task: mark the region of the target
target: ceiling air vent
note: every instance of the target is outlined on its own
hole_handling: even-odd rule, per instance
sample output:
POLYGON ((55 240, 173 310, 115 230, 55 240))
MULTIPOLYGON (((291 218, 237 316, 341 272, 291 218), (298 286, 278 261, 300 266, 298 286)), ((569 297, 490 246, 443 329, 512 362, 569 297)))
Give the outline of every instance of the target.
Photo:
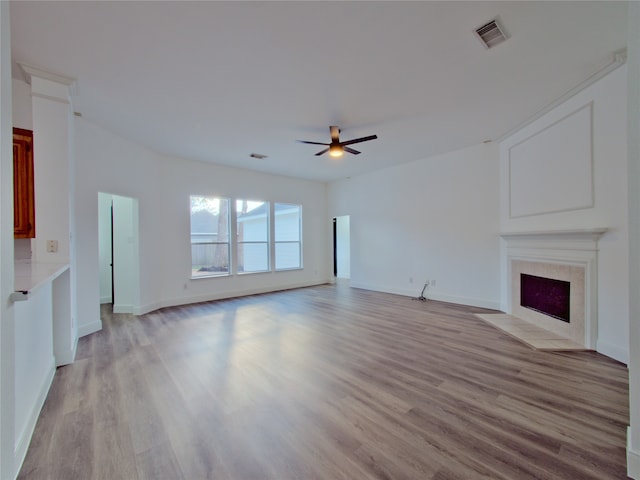
POLYGON ((504 32, 501 28, 498 23, 498 19, 494 19, 488 23, 476 29, 475 32, 477 36, 485 47, 486 49, 491 48, 505 41, 507 37, 504 32))

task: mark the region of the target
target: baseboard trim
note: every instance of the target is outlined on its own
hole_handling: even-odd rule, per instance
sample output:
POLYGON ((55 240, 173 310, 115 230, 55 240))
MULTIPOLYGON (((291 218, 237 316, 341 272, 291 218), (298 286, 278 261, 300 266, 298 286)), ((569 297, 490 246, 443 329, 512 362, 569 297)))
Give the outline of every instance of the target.
POLYGON ((96 332, 102 330, 102 320, 98 320, 87 324, 78 325, 78 337, 82 337, 96 332))
MULTIPOLYGON (((132 313, 136 315, 142 315, 162 308, 239 297, 320 285, 334 283, 328 279, 320 281, 302 282, 275 287, 256 288, 219 293, 211 293, 188 297, 161 300, 137 307, 133 307, 131 311, 118 311, 114 305, 114 313, 132 313)), ((491 309, 501 311, 499 302, 493 302, 480 299, 462 297, 433 293, 426 290, 425 295, 427 299, 462 305, 491 309)), ((400 289, 360 283, 351 281, 350 287, 411 297, 417 297, 420 292, 411 291, 407 289, 400 289)))
POLYGON ((604 355, 627 365, 629 361, 629 354, 628 350, 608 342, 599 340, 596 341, 596 351, 604 355))
POLYGON ((100 300, 100 304, 103 304, 112 303, 112 298, 110 297, 101 297, 100 300))
POLYGON ((40 387, 36 400, 30 413, 26 424, 16 441, 14 448, 14 455, 15 477, 19 473, 26 456, 28 448, 35 430, 36 424, 52 383, 56 371, 55 364, 55 359, 52 357, 50 365, 40 387))
MULTIPOLYGON (((431 292, 427 289, 424 294, 427 300, 433 300, 456 304, 497 310, 501 311, 499 302, 493 302, 480 299, 454 296, 431 292)), ((411 297, 414 298, 420 296, 420 287, 413 292, 402 288, 384 287, 356 282, 352 280, 349 286, 356 288, 411 297)))
POLYGON ((133 306, 133 315, 143 315, 162 308, 219 300, 246 296, 308 287, 313 286, 327 284, 329 280, 302 282, 274 287, 270 287, 256 288, 219 293, 211 293, 189 297, 161 300, 137 307, 133 306))
POLYGON ((635 479, 640 479, 640 451, 634 451, 631 444, 631 427, 627 427, 627 474, 630 478, 635 479))
POLYGON ((72 364, 75 360, 75 356, 77 343, 74 342, 74 344, 71 349, 60 352, 55 353, 55 359, 56 367, 72 364))
POLYGON ((475 298, 461 297, 433 293, 428 297, 434 300, 450 303, 458 304, 501 311, 501 307, 500 302, 493 302, 475 298))
POLYGON ((132 305, 114 304, 113 307, 113 313, 133 313, 134 311, 134 306, 132 305))

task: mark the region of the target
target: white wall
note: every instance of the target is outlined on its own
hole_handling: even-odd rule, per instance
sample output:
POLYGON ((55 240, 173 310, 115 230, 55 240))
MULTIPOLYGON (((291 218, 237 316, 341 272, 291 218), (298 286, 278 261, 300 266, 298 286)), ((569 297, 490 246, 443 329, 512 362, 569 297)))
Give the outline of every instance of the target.
POLYGON ((628 108, 629 202, 630 253, 629 258, 630 272, 629 276, 630 306, 629 345, 630 343, 629 368, 630 424, 628 435, 628 476, 640 480, 640 2, 631 2, 629 6, 628 50, 628 108))
MULTIPOLYGON (((598 267, 598 351, 624 362, 628 362, 628 282, 627 171, 626 119, 627 111, 627 69, 624 65, 500 143, 501 208, 500 221, 502 231, 533 231, 593 227, 606 227, 610 230, 599 240, 598 267), (583 113, 591 102, 592 108, 592 123, 590 131, 583 129, 558 141, 557 145, 546 145, 539 153, 549 155, 553 152, 566 152, 568 143, 575 141, 585 144, 583 136, 589 134, 593 161, 592 207, 549 213, 532 213, 528 216, 510 217, 510 197, 521 185, 509 180, 509 152, 512 147, 520 145, 528 139, 539 138, 538 133, 552 131, 565 121, 583 113)), ((584 185, 569 185, 566 194, 568 200, 562 202, 561 209, 584 198, 584 185)), ((555 192, 545 191, 545 187, 552 188, 553 184, 540 181, 539 194, 546 198, 555 198, 555 192)), ((560 172, 566 167, 564 155, 555 155, 555 161, 560 172)), ((506 269, 503 274, 502 310, 506 308, 506 269)), ((531 158, 535 158, 535 152, 530 152, 531 158)))
POLYGON ((12 98, 13 102, 12 106, 13 122, 13 127, 24 128, 22 129, 33 130, 33 120, 31 98, 31 86, 27 83, 14 77, 12 80, 12 98))
POLYGON ((333 218, 350 214, 351 248, 351 286, 418 297, 426 280, 436 280, 436 285, 425 293, 428 298, 492 308, 499 306, 499 229, 498 158, 497 145, 485 144, 332 183, 329 187, 329 213, 333 218))
POLYGON ((70 151, 73 147, 69 143, 69 130, 72 126, 70 122, 70 105, 62 100, 48 95, 48 89, 36 90, 35 76, 32 81, 32 91, 38 94, 32 97, 34 132, 34 177, 36 232, 36 237, 32 242, 33 258, 38 261, 68 263, 71 258, 70 231, 70 212, 69 203, 71 187, 70 178, 70 151), (58 252, 52 253, 47 251, 47 240, 56 240, 58 244, 58 252))
POLYGON ((351 274, 350 271, 350 265, 351 261, 350 256, 350 217, 346 214, 345 216, 336 217, 336 254, 337 272, 336 277, 339 278, 349 279, 351 274))
POLYGON ((138 245, 138 200, 117 195, 113 195, 113 247, 114 283, 114 302, 113 309, 114 313, 133 313, 135 306, 139 305, 139 283, 138 268, 139 264, 138 245))
POLYGON ((14 353, 14 306, 7 300, 14 289, 14 250, 13 227, 13 167, 12 144, 12 95, 9 2, 0 2, 0 268, 0 350, 0 478, 5 479, 15 478, 16 468, 14 454, 14 418, 15 410, 14 387, 15 362, 14 353))
POLYGON ((164 306, 327 282, 330 262, 326 246, 329 223, 326 207, 326 184, 248 171, 159 155, 81 118, 76 118, 77 195, 76 202, 78 281, 78 312, 80 335, 100 329, 99 304, 98 192, 106 192, 139 199, 140 300, 135 312, 145 312, 164 306), (191 280, 189 198, 190 194, 246 198, 260 198, 267 201, 303 204, 304 269, 291 271, 191 280))
POLYGON ((99 241, 99 277, 100 303, 112 303, 112 280, 111 265, 112 261, 111 234, 111 215, 112 195, 100 192, 98 198, 99 241))

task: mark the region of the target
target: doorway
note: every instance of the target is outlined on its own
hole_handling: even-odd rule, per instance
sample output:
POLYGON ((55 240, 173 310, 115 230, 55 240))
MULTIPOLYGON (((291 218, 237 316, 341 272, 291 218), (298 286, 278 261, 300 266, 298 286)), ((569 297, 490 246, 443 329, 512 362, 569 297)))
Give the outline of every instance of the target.
POLYGON ((139 284, 138 199, 99 192, 99 266, 100 304, 109 303, 113 304, 113 313, 132 313, 139 305, 139 284))
POLYGON ((350 279, 350 216, 346 215, 333 218, 334 266, 334 276, 339 279, 350 279))

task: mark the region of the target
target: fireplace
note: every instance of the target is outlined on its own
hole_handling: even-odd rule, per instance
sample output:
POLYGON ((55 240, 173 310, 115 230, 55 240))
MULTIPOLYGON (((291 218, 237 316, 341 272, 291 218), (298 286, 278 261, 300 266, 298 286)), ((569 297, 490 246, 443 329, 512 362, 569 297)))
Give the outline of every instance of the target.
POLYGON ((597 240, 607 229, 588 229, 557 231, 505 233, 501 234, 506 243, 505 258, 506 313, 591 349, 595 349, 597 338, 597 240), (531 301, 529 289, 538 290, 538 294, 531 301), (529 284, 531 279, 534 283, 533 287, 529 284))
POLYGON ((585 344, 585 267, 580 265, 539 260, 534 261, 512 258, 510 262, 512 283, 511 294, 512 303, 511 314, 548 331, 583 345, 585 344), (559 321, 556 316, 544 311, 549 305, 549 301, 543 302, 541 297, 549 294, 548 288, 550 283, 558 284, 559 281, 571 286, 568 293, 567 306, 568 321, 559 321), (533 309, 524 305, 521 295, 523 290, 522 278, 534 277, 552 281, 546 282, 547 293, 538 292, 538 308, 533 309), (544 302, 548 305, 540 305, 544 302))
POLYGON ((570 282, 567 281, 554 279, 521 273, 520 278, 520 305, 526 308, 539 312, 568 323, 570 322, 570 282))

